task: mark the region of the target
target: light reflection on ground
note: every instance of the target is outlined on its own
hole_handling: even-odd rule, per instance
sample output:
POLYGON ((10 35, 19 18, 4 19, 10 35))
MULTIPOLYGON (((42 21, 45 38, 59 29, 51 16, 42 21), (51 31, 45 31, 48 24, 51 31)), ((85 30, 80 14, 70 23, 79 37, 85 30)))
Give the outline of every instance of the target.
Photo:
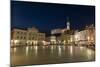
POLYGON ((67 62, 65 63, 69 62, 67 63, 71 62, 88 61, 94 61, 95 59, 95 54, 94 50, 89 49, 85 47, 70 46, 58 45, 60 46, 52 45, 50 46, 31 46, 17 47, 11 48, 11 65, 28 65, 32 64, 30 65, 34 64, 32 65, 37 64, 43 64, 56 63, 60 63, 67 62))

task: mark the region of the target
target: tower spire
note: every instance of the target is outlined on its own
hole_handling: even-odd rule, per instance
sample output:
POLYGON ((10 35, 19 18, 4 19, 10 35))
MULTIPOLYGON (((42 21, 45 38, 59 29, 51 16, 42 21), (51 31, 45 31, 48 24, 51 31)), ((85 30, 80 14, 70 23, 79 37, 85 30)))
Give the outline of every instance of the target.
POLYGON ((67 21, 66 26, 67 24, 67 30, 70 30, 70 26, 69 17, 67 17, 67 21))

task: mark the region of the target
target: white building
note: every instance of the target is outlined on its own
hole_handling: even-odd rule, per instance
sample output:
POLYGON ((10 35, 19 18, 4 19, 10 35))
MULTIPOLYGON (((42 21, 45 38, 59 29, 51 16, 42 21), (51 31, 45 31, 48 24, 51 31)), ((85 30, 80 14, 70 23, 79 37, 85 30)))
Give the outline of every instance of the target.
POLYGON ((62 29, 53 29, 52 31, 51 29, 51 34, 55 34, 62 33, 62 29))

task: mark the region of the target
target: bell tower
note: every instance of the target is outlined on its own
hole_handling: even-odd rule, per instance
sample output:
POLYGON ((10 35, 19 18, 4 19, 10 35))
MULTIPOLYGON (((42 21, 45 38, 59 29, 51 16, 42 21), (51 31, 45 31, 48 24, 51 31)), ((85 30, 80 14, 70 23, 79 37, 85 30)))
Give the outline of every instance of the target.
POLYGON ((66 26, 67 24, 67 30, 70 30, 70 26, 69 17, 67 17, 67 21, 66 26))

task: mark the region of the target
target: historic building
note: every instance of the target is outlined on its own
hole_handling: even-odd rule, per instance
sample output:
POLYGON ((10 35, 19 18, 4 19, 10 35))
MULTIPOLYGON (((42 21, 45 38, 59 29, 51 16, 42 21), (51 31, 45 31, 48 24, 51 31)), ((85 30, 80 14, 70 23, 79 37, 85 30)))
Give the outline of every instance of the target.
POLYGON ((38 44, 38 29, 37 29, 34 27, 30 28, 28 28, 27 31, 27 43, 28 45, 32 45, 35 44, 33 45, 38 44))
POLYGON ((38 31, 39 30, 34 27, 31 28, 26 29, 28 30, 18 29, 13 29, 11 35, 11 46, 14 46, 21 45, 19 46, 24 45, 38 45, 43 44, 43 43, 45 40, 45 33, 42 33, 38 31))
POLYGON ((63 29, 58 28, 60 29, 55 29, 50 32, 54 35, 50 38, 54 41, 52 42, 55 42, 57 44, 69 45, 67 44, 71 45, 75 45, 73 44, 80 45, 94 45, 95 43, 95 28, 93 24, 85 27, 85 28, 79 31, 77 30, 75 31, 70 28, 70 23, 68 18, 66 25, 67 26, 63 29), (57 35, 60 33, 60 34, 58 37, 57 35))
POLYGON ((55 29, 50 32, 53 34, 55 34, 53 37, 55 36, 55 40, 57 44, 70 44, 74 43, 74 34, 72 30, 70 28, 70 23, 68 18, 67 20, 66 27, 63 29, 55 29), (56 35, 61 34, 58 36, 56 35))
POLYGON ((88 42, 89 45, 94 44, 95 44, 95 28, 93 24, 89 26, 85 26, 87 27, 85 29, 87 30, 87 34, 88 38, 87 36, 88 42))
POLYGON ((59 29, 55 29, 51 30, 51 34, 57 34, 62 33, 62 29, 58 28, 59 29))
POLYGON ((11 46, 12 46, 25 45, 27 40, 27 36, 26 38, 27 34, 27 30, 19 29, 13 29, 11 32, 11 46))
POLYGON ((70 25, 69 19, 68 21, 67 19, 66 27, 63 29, 59 29, 61 28, 57 29, 51 30, 51 36, 50 36, 46 38, 45 33, 43 33, 39 32, 39 31, 38 29, 34 27, 25 29, 18 29, 16 28, 11 31, 11 46, 28 45, 38 45, 45 44, 46 46, 46 43, 60 45, 75 45, 73 44, 82 45, 95 45, 95 28, 93 24, 89 26, 86 26, 83 30, 77 31, 79 30, 73 31, 75 30, 71 30, 70 25))
POLYGON ((65 44, 74 44, 74 31, 70 29, 70 23, 68 18, 65 29, 62 30, 61 39, 62 39, 62 43, 65 44))
POLYGON ((84 45, 88 44, 87 38, 88 36, 87 34, 87 30, 81 30, 83 31, 79 31, 75 32, 75 44, 82 45, 84 45))
POLYGON ((80 31, 76 31, 74 35, 75 35, 75 44, 84 45, 91 45, 95 44, 95 29, 93 25, 89 25, 91 26, 86 26, 86 28, 85 29, 80 31))
POLYGON ((39 31, 38 36, 38 44, 43 44, 43 41, 44 43, 46 36, 45 38, 45 33, 40 33, 39 31))
POLYGON ((54 44, 52 45, 57 44, 57 41, 56 36, 51 36, 50 39, 51 44, 54 44))

